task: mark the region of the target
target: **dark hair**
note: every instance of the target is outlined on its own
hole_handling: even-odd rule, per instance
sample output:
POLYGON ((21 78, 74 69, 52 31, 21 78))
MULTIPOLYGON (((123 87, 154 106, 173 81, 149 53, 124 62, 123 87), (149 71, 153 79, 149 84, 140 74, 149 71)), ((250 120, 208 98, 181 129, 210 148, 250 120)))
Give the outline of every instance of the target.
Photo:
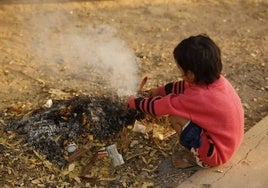
POLYGON ((189 71, 193 72, 195 76, 194 82, 198 84, 210 84, 219 78, 222 70, 221 53, 219 48, 212 39, 205 35, 198 35, 196 36, 192 36, 180 42, 173 52, 174 57, 177 64, 183 69, 184 73, 186 73, 189 71))

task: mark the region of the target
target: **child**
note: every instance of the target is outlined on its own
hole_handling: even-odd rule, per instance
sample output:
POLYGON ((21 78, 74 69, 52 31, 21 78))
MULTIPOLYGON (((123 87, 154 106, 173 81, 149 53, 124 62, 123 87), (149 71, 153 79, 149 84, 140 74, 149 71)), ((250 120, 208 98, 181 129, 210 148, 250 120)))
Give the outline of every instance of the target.
POLYGON ((211 167, 220 165, 226 163, 232 156, 238 148, 242 140, 244 132, 244 114, 240 99, 233 87, 225 77, 221 75, 222 67, 220 48, 206 35, 198 35, 192 36, 184 40, 175 48, 173 53, 177 67, 182 74, 183 81, 169 83, 161 87, 150 89, 150 98, 139 98, 131 96, 128 101, 128 106, 133 109, 136 109, 142 112, 157 116, 162 115, 169 115, 171 120, 171 124, 177 133, 180 133, 180 144, 189 150, 193 155, 196 164, 202 167, 211 167))

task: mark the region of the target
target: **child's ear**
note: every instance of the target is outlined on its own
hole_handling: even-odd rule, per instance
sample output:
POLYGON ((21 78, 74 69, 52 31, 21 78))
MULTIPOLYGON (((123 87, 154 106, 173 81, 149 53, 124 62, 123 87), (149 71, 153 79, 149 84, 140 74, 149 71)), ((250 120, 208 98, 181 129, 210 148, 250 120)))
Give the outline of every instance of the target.
POLYGON ((187 71, 187 72, 186 76, 188 81, 193 82, 195 81, 195 76, 193 72, 191 71, 187 71))

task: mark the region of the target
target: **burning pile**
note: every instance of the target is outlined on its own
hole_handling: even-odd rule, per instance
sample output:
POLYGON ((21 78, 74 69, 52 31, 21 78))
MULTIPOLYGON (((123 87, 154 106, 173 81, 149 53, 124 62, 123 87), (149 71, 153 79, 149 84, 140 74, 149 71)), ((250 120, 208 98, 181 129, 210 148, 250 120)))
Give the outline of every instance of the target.
POLYGON ((59 165, 59 166, 64 167, 67 163, 67 162, 63 155, 65 144, 82 136, 90 134, 97 138, 101 139, 106 138, 112 134, 117 132, 127 125, 133 124, 136 119, 141 116, 135 111, 128 109, 120 102, 120 98, 116 96, 106 98, 104 97, 92 97, 83 95, 81 96, 77 96, 69 100, 61 100, 55 101, 53 105, 49 108, 43 108, 36 110, 26 117, 11 122, 6 128, 7 131, 16 131, 21 134, 25 134, 25 138, 29 145, 36 149, 47 157, 48 160, 59 165))

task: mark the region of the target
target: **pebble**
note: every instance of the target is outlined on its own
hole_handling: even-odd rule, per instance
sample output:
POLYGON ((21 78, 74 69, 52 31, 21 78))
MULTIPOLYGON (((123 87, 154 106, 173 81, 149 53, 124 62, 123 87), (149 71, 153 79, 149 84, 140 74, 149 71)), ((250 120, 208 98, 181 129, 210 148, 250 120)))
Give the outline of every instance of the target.
POLYGON ((244 108, 249 109, 250 109, 250 105, 247 103, 243 103, 244 108))
POLYGON ((4 75, 8 75, 9 73, 9 71, 8 70, 4 70, 4 75))
POLYGON ((148 172, 144 171, 141 171, 140 175, 147 177, 149 175, 148 172))

